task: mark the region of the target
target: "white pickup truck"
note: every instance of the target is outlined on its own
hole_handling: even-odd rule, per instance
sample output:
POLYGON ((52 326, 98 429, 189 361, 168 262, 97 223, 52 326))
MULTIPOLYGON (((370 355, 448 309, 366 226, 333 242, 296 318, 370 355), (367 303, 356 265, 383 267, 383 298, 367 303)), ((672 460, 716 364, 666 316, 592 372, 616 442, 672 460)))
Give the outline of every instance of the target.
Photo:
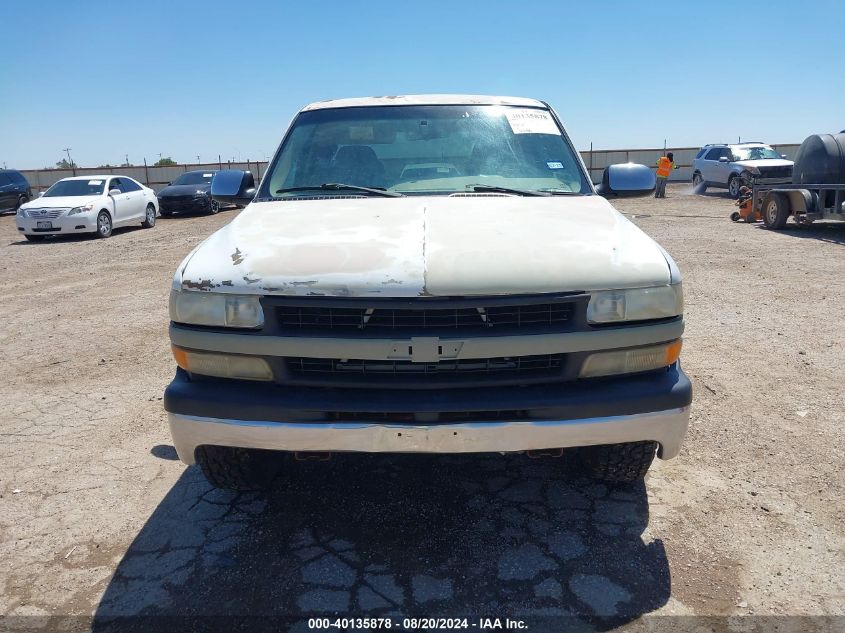
POLYGON ((215 176, 211 193, 219 202, 248 205, 237 218, 205 240, 186 257, 174 276, 170 300, 170 336, 178 369, 163 398, 176 448, 184 463, 198 463, 214 486, 236 489, 265 488, 290 459, 328 458, 332 452, 514 452, 537 456, 577 455, 592 476, 625 483, 643 478, 655 455, 665 459, 678 455, 687 427, 693 390, 678 361, 684 325, 681 274, 666 251, 611 206, 606 197, 650 194, 655 178, 647 167, 631 164, 610 166, 596 189, 555 112, 545 103, 528 98, 429 95, 336 100, 310 104, 296 115, 257 190, 249 173, 226 169, 215 176))

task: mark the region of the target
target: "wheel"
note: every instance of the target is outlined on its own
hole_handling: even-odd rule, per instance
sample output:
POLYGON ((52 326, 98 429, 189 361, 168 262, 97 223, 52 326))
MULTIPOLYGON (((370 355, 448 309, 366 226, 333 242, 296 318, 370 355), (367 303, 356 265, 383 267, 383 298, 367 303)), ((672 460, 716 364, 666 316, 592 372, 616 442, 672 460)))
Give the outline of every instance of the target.
POLYGON ((195 458, 207 480, 214 486, 218 488, 236 491, 264 490, 271 484, 279 468, 283 456, 269 451, 208 445, 196 448, 195 458))
POLYGON ((44 237, 43 235, 25 235, 25 238, 29 241, 35 242, 37 241, 41 241, 45 238, 44 237))
POLYGON ((707 187, 702 176, 699 172, 695 172, 693 176, 693 180, 692 180, 694 192, 700 194, 706 192, 707 187))
POLYGON ((763 220, 767 228, 776 230, 784 227, 788 218, 790 212, 789 199, 784 195, 780 193, 769 193, 764 202, 763 220))
POLYGON ((588 472, 592 477, 609 482, 632 483, 643 479, 654 458, 657 447, 657 443, 653 441, 636 442, 593 446, 580 449, 581 458, 588 472))
POLYGON ((112 232, 112 221, 109 213, 105 211, 101 211, 97 217, 97 236, 101 238, 107 238, 111 236, 112 232))
POLYGON ((18 202, 18 208, 29 201, 29 197, 25 195, 21 195, 18 202))
POLYGON ((146 208, 145 220, 141 223, 143 228, 151 228, 155 225, 156 219, 156 211, 154 205, 151 203, 149 203, 146 208))
POLYGON ((732 175, 729 180, 728 184, 728 188, 730 196, 735 199, 739 197, 740 193, 740 188, 743 184, 741 177, 737 175, 732 175))
POLYGON ((220 203, 216 200, 212 199, 210 205, 209 212, 207 212, 211 215, 214 215, 218 213, 220 209, 220 203))
POLYGON ((730 218, 733 222, 738 222, 741 218, 739 212, 735 212, 731 213, 730 218))

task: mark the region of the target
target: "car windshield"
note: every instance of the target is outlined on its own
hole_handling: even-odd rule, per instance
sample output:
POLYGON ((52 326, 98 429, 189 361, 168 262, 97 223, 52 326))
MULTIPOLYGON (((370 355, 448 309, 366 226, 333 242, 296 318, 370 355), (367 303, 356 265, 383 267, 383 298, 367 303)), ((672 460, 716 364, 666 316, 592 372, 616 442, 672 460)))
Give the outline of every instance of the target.
POLYGON ((769 147, 751 147, 749 148, 734 148, 732 151, 734 156, 734 160, 750 160, 773 159, 782 159, 781 155, 771 148, 769 147))
POLYGON ((335 187, 329 190, 322 185, 332 184, 371 188, 404 195, 446 195, 493 188, 552 194, 586 194, 592 192, 576 153, 562 133, 548 109, 531 107, 430 105, 363 107, 314 110, 300 113, 262 183, 258 199, 336 195, 365 195, 348 188, 335 187))
POLYGON ((63 180, 56 183, 47 190, 42 197, 66 197, 83 196, 102 195, 105 184, 105 179, 76 179, 74 180, 63 180))
POLYGON ((208 172, 197 171, 193 172, 188 172, 184 174, 171 183, 173 185, 189 185, 210 184, 214 175, 214 172, 208 172))

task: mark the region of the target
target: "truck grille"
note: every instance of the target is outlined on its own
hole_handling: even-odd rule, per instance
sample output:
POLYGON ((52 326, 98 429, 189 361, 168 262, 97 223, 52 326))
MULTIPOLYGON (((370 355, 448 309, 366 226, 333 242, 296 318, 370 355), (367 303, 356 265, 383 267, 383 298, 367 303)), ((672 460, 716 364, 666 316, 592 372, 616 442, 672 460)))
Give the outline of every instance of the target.
POLYGON ((471 359, 457 359, 418 363, 405 360, 328 359, 293 357, 286 358, 288 377, 285 381, 293 384, 334 385, 363 383, 369 387, 380 386, 392 386, 410 388, 423 388, 427 386, 461 387, 474 382, 510 384, 545 382, 562 379, 565 362, 565 353, 527 356, 471 359))
POLYGON ((759 167, 760 177, 765 178, 787 178, 791 177, 793 170, 792 166, 767 167, 759 167))
POLYGON ((491 330, 532 328, 553 331, 560 329, 572 320, 576 302, 550 303, 500 305, 471 307, 413 307, 409 308, 381 307, 316 307, 284 305, 277 308, 277 319, 282 330, 368 332, 372 333, 396 331, 425 330, 453 331, 460 330, 491 330))

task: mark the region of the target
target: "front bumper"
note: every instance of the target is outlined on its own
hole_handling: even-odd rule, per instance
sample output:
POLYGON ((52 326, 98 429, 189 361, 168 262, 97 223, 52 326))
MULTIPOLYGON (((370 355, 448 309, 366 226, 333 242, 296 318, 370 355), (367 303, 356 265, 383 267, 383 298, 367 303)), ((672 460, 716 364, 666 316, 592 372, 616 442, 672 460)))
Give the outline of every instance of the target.
POLYGON ((181 197, 171 197, 165 196, 158 198, 159 206, 160 210, 165 212, 196 211, 206 211, 211 209, 212 198, 209 196, 181 197))
POLYGON ((690 381, 677 363, 664 371, 615 378, 517 387, 480 389, 448 389, 435 392, 312 388, 287 388, 271 384, 208 380, 193 381, 180 369, 165 393, 164 403, 177 453, 186 464, 194 463, 194 450, 201 445, 218 445, 287 451, 424 452, 449 453, 480 452, 508 452, 650 440, 659 442, 658 456, 667 459, 677 456, 687 429, 692 392, 690 381))
POLYGON ((16 223, 18 231, 23 234, 32 235, 71 234, 76 233, 95 232, 97 229, 96 220, 96 216, 89 213, 81 213, 73 215, 63 215, 56 218, 25 218, 20 215, 16 216, 16 223), (46 229, 37 227, 39 222, 49 222, 52 228, 46 229))

